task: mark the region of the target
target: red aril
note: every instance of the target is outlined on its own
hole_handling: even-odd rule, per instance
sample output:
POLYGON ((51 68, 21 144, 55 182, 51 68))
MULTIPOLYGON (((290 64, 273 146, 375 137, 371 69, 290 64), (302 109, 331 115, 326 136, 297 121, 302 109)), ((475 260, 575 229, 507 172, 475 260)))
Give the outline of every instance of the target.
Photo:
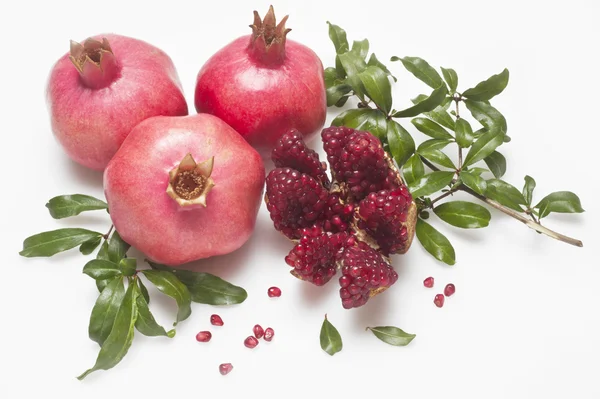
POLYGON ((445 300, 445 298, 443 294, 437 294, 434 298, 434 304, 439 308, 443 307, 445 300))
POLYGON ((219 326, 223 326, 224 324, 223 320, 222 319, 219 315, 214 314, 210 316, 210 322, 212 325, 219 326))
POLYGON ((323 127, 326 115, 326 98, 322 62, 310 48, 286 38, 289 29, 285 28, 287 16, 277 25, 272 6, 269 10, 262 22, 256 10, 252 26, 252 35, 240 37, 221 49, 206 62, 198 74, 195 95, 195 105, 198 112, 211 113, 221 118, 242 135, 248 142, 265 156, 274 148, 279 137, 293 128, 297 129, 305 139, 312 137, 323 127))
POLYGON ((188 109, 174 65, 168 55, 156 47, 136 39, 110 34, 87 38, 82 44, 71 41, 71 51, 59 59, 52 69, 47 86, 47 97, 53 133, 68 155, 81 165, 98 170, 103 170, 135 125, 148 118, 161 115, 172 116, 188 115, 188 109))
POLYGON ((104 174, 104 188, 114 226, 124 240, 141 251, 150 259, 156 262, 174 266, 195 260, 232 252, 246 242, 254 228, 264 186, 264 167, 259 154, 242 139, 231 127, 212 115, 199 114, 185 117, 156 117, 143 122, 133 130, 109 164, 104 174))
POLYGON ((262 338, 264 335, 264 331, 262 327, 258 324, 256 324, 253 328, 253 332, 255 337, 258 339, 262 338))
POLYGON ((257 338, 253 336, 248 336, 244 341, 244 345, 248 348, 252 349, 256 347, 257 346, 259 342, 257 338))
POLYGON ((197 332, 196 339, 199 342, 208 342, 211 340, 212 336, 212 334, 208 331, 202 331, 198 333, 197 332))
POLYGON ((445 286, 444 293, 445 296, 448 297, 454 294, 455 292, 455 285, 451 283, 450 283, 445 286))
POLYGON ((233 367, 231 363, 224 363, 220 365, 219 366, 219 371, 222 375, 226 375, 230 372, 232 371, 233 367))
POLYGON ((264 340, 269 342, 273 339, 274 335, 274 331, 271 327, 267 327, 269 328, 265 329, 264 336, 264 340))

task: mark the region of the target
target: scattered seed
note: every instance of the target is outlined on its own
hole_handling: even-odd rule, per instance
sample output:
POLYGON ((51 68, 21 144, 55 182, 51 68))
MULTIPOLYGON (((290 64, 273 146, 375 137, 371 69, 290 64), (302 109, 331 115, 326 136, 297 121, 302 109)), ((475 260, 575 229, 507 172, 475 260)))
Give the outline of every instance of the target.
POLYGON ((274 334, 274 330, 272 328, 268 327, 264 332, 264 340, 270 342, 273 338, 274 334))
POLYGON ((447 284, 444 290, 444 293, 447 298, 455 293, 455 285, 451 283, 447 284))
POLYGON ((233 368, 232 364, 230 363, 224 363, 220 365, 219 366, 219 372, 223 375, 227 375, 233 368))
POLYGON ((211 340, 212 336, 211 332, 207 331, 200 331, 196 336, 196 340, 199 342, 208 342, 211 340))
POLYGON ((268 296, 272 298, 273 297, 280 297, 281 295, 281 289, 277 287, 270 287, 268 290, 268 296))
POLYGON ((434 304, 439 308, 443 307, 445 298, 443 294, 437 294, 434 299, 434 304))
POLYGON ((224 324, 223 320, 222 319, 219 315, 214 314, 210 316, 210 322, 212 325, 219 326, 223 326, 224 324))
POLYGON ((258 344, 259 342, 256 337, 252 336, 250 336, 245 339, 244 344, 246 347, 251 349, 255 348, 258 344))
POLYGON ((423 282, 424 286, 428 288, 432 288, 434 285, 434 278, 432 277, 427 277, 423 282))
POLYGON ((262 327, 258 324, 254 326, 253 329, 254 336, 258 339, 262 338, 264 335, 264 331, 262 327))

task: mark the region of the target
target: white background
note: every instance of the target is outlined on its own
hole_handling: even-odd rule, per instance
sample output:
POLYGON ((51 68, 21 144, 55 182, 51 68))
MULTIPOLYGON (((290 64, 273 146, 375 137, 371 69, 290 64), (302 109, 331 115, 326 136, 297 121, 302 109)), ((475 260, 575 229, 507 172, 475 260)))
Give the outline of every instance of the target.
MULTIPOLYGON (((51 135, 44 95, 47 75, 54 61, 68 50, 68 39, 82 40, 93 34, 113 32, 143 39, 167 51, 177 66, 192 111, 195 74, 210 55, 236 37, 248 34, 254 8, 264 15, 268 1, 97 1, 56 1, 17 1, 0 5, 0 35, 3 47, 0 66, 1 161, 3 172, 0 311, 0 397, 24 398, 54 395, 67 398, 146 397, 313 397, 484 398, 600 398, 600 335, 598 237, 597 121, 600 65, 598 51, 600 5, 597 0, 545 1, 389 1, 332 2, 318 1, 274 2, 277 17, 289 14, 290 38, 311 46, 329 67, 335 54, 327 35, 326 19, 345 27, 351 40, 367 37, 381 61, 393 55, 423 57, 433 65, 457 69, 462 91, 508 66, 511 72, 509 88, 494 102, 507 118, 512 142, 501 149, 510 163, 505 179, 521 188, 525 173, 537 178, 536 199, 554 190, 572 190, 579 194, 587 212, 582 215, 550 215, 546 225, 583 240, 585 248, 575 248, 532 232, 521 224, 494 211, 491 227, 478 231, 459 231, 432 219, 456 246, 457 264, 451 268, 432 259, 416 242, 408 255, 393 260, 401 278, 394 287, 359 310, 342 310, 335 281, 321 290, 292 278, 283 259, 291 245, 273 229, 263 206, 253 238, 237 253, 197 263, 196 269, 212 272, 246 288, 250 296, 243 305, 218 309, 194 303, 192 318, 181 324, 174 339, 137 336, 127 356, 115 369, 94 373, 81 383, 74 377, 93 364, 99 347, 87 337, 88 317, 97 295, 93 281, 80 272, 86 260, 77 250, 50 258, 25 259, 17 256, 25 236, 70 225, 107 230, 111 223, 103 212, 62 221, 51 220, 43 204, 58 194, 81 193, 102 196, 101 174, 83 169, 67 159, 51 135), (396 325, 418 336, 407 348, 389 347, 364 330, 366 326, 396 325), (343 336, 344 350, 332 358, 319 348, 319 330, 325 312, 343 336), (253 352, 242 345, 255 322, 276 329, 273 343, 262 342, 253 352), (454 282, 458 290, 440 310, 431 301, 447 282, 454 282), (209 345, 195 342, 195 333, 207 328, 215 334, 209 345), (224 317, 225 327, 211 327, 207 319, 215 311, 224 317), (282 298, 268 299, 265 291, 273 284, 283 288, 282 298), (218 364, 232 361, 235 370, 225 378, 218 373, 218 364), (424 289, 421 281, 430 274, 436 278, 435 289, 424 289)), ((409 105, 409 98, 427 89, 396 63, 387 63, 399 79, 394 95, 396 109, 409 105)), ((175 305, 153 292, 152 309, 163 326, 171 323, 175 305)))

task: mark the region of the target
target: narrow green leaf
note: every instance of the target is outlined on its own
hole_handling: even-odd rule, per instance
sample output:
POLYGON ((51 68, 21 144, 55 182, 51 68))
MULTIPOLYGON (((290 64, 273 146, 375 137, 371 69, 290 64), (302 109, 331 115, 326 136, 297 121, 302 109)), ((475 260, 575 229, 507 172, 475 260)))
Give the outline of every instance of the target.
POLYGON ((362 99, 365 93, 365 89, 361 80, 359 74, 366 69, 366 64, 365 60, 355 53, 350 51, 345 53, 338 55, 341 64, 345 71, 347 75, 346 81, 353 89, 355 93, 358 97, 362 99))
POLYGON ((340 84, 338 85, 329 87, 326 89, 327 103, 328 107, 332 106, 337 105, 342 98, 352 91, 352 87, 347 84, 340 84))
POLYGON ((454 249, 446 237, 428 223, 419 218, 416 225, 416 234, 417 238, 423 247, 433 256, 437 259, 449 265, 455 265, 455 253, 454 249))
POLYGON ((130 247, 130 245, 123 240, 120 236, 116 229, 112 234, 108 242, 108 252, 107 252, 109 260, 117 264, 124 258, 126 257, 126 254, 130 247))
POLYGON ((327 23, 329 26, 329 36, 334 45, 337 54, 340 54, 349 51, 349 46, 346 33, 342 28, 327 21, 327 23))
POLYGON ((377 59, 376 54, 372 53, 367 63, 367 65, 374 66, 376 66, 380 68, 385 71, 388 75, 392 77, 395 83, 398 79, 393 75, 391 73, 387 67, 377 59))
POLYGON ((444 107, 440 106, 431 111, 424 114, 430 118, 434 121, 443 126, 453 131, 455 130, 455 122, 452 117, 444 107))
POLYGON ((188 318, 191 313, 191 296, 188 289, 174 274, 167 271, 153 270, 143 270, 141 271, 148 280, 152 283, 163 293, 175 299, 179 308, 174 327, 179 322, 188 318))
POLYGON ((23 248, 19 255, 26 257, 49 257, 61 252, 71 249, 97 237, 103 237, 102 233, 79 228, 66 228, 40 233, 27 238, 23 241, 23 248))
POLYGON ((436 70, 432 67, 424 60, 420 58, 416 57, 406 57, 402 58, 396 57, 392 57, 390 61, 401 61, 405 68, 420 80, 427 84, 429 86, 434 89, 439 88, 443 83, 442 79, 436 70))
POLYGON ((354 39, 351 51, 356 53, 361 57, 365 59, 367 55, 369 50, 369 41, 366 39, 364 39, 360 41, 354 39))
POLYGON ((107 203, 91 196, 79 194, 75 194, 73 195, 68 195, 58 196, 50 199, 46 206, 48 208, 51 215, 55 220, 78 215, 82 212, 87 211, 106 209, 108 208, 107 203))
POLYGON ((496 178, 501 178, 505 174, 507 165, 506 164, 506 160, 504 156, 500 153, 498 151, 494 151, 484 159, 484 161, 490 170, 496 178))
POLYGON ((466 148, 470 147, 473 142, 474 138, 472 128, 468 121, 461 118, 456 121, 455 124, 456 141, 461 148, 466 148))
POLYGON ((435 207, 434 212, 439 218, 453 226, 461 228, 482 228, 488 226, 491 218, 490 212, 483 206, 473 203, 465 201, 453 201, 449 202, 446 202, 435 207))
POLYGON ((107 338, 112 330, 115 319, 124 297, 125 291, 122 277, 107 279, 107 284, 97 299, 91 314, 88 330, 90 339, 96 342, 101 346, 107 338))
POLYGON ((416 153, 410 157, 404 165, 402 169, 403 176, 406 184, 410 185, 424 175, 425 172, 423 163, 420 158, 416 153))
POLYGON ((420 114, 432 111, 438 107, 443 101, 448 93, 447 88, 445 84, 442 84, 432 92, 430 96, 414 105, 404 110, 398 111, 393 114, 392 113, 392 117, 399 118, 416 116, 420 114))
POLYGON ((532 195, 534 190, 536 186, 536 184, 535 180, 531 177, 527 175, 524 179, 525 183, 522 192, 525 199, 526 204, 531 207, 532 201, 532 195))
POLYGON ((449 185, 453 181, 454 172, 439 171, 435 171, 431 173, 423 176, 408 187, 414 198, 430 195, 449 185))
POLYGON ((559 213, 580 213, 584 212, 579 197, 574 193, 567 191, 561 191, 552 193, 542 199, 535 207, 539 209, 539 215, 540 219, 546 217, 552 212, 559 213))
POLYGON ((123 258, 119 263, 119 268, 123 274, 123 275, 128 276, 132 276, 136 273, 137 262, 135 258, 123 258))
POLYGON ((500 74, 494 75, 486 80, 481 82, 474 87, 463 92, 462 95, 470 100, 479 101, 487 101, 499 94, 506 88, 509 80, 509 73, 508 69, 504 69, 500 74))
POLYGON ((417 149, 417 153, 418 153, 426 151, 433 149, 438 150, 440 150, 444 148, 453 141, 446 139, 430 139, 421 143, 417 149))
POLYGON ((419 151, 419 155, 432 162, 438 165, 444 166, 444 167, 452 169, 456 169, 456 167, 448 156, 448 155, 443 152, 440 149, 431 148, 421 151, 419 151))
POLYGON ((102 236, 98 236, 100 237, 95 237, 83 243, 79 248, 80 252, 84 255, 88 255, 92 253, 100 244, 102 241, 102 236))
POLYGON ((327 353, 332 356, 337 353, 341 351, 343 346, 342 339, 338 331, 328 320, 325 314, 325 318, 321 328, 320 335, 320 344, 322 349, 327 353))
POLYGON ((454 138, 447 130, 437 123, 431 120, 426 118, 419 117, 411 120, 412 124, 421 132, 433 138, 442 139, 448 139, 450 140, 454 138))
POLYGON ((400 169, 408 159, 414 154, 415 148, 415 144, 412 137, 400 124, 391 119, 387 121, 387 140, 393 157, 400 169))
POLYGON ((83 273, 97 280, 104 280, 116 277, 122 274, 121 270, 119 269, 119 265, 110 261, 98 259, 90 260, 83 268, 83 273))
POLYGON ((410 334, 405 332, 401 329, 393 326, 383 326, 379 327, 367 327, 377 338, 386 343, 391 345, 398 346, 405 346, 409 344, 416 336, 415 334, 410 334))
POLYGON ((491 199, 503 205, 519 212, 524 212, 521 206, 526 203, 522 193, 517 188, 502 180, 496 179, 487 180, 486 196, 491 199))
POLYGON ((502 144, 502 137, 503 135, 497 132, 488 132, 483 135, 474 142, 471 147, 464 160, 463 166, 468 166, 473 164, 487 157, 494 152, 496 148, 502 144))
POLYGON ((458 77, 456 72, 452 69, 448 68, 448 69, 441 67, 442 74, 444 79, 448 85, 450 92, 453 93, 456 91, 458 84, 458 77))
POLYGON ((473 175, 480 176, 484 173, 490 172, 489 170, 484 168, 478 167, 472 167, 468 168, 463 168, 464 171, 468 171, 469 173, 473 175))
POLYGON ((477 193, 481 195, 485 195, 487 187, 487 182, 477 174, 467 171, 461 171, 460 176, 461 180, 463 184, 477 193))
POLYGON ((99 370, 107 370, 115 366, 121 361, 128 351, 134 336, 134 326, 138 317, 137 306, 137 291, 134 290, 135 284, 130 284, 125 294, 122 302, 117 312, 112 329, 101 348, 94 366, 86 371, 78 377, 80 381, 92 372, 99 370))
POLYGON ((507 125, 506 120, 500 112, 489 104, 484 102, 479 102, 466 99, 465 104, 473 117, 491 132, 500 132, 504 135, 507 131, 507 125))
POLYGON ((375 66, 367 66, 365 70, 358 75, 362 83, 367 95, 385 114, 389 113, 392 107, 392 98, 391 87, 388 76, 383 70, 375 66))
POLYGON ((137 279, 141 295, 142 295, 148 305, 150 302, 150 298, 149 293, 146 287, 140 278, 137 279))
POLYGON ((162 326, 157 323, 148 306, 148 302, 144 297, 141 290, 141 286, 136 286, 135 288, 138 293, 136 300, 138 315, 135 324, 137 330, 144 335, 149 336, 166 336, 170 338, 175 337, 175 330, 173 329, 167 332, 162 326))

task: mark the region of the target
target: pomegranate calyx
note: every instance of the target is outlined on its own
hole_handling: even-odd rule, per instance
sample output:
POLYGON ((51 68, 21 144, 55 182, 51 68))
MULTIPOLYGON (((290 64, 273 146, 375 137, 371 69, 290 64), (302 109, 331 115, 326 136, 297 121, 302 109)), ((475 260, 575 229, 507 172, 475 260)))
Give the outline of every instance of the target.
POLYGON ((277 25, 273 6, 271 5, 267 13, 262 21, 257 11, 254 11, 254 21, 251 26, 253 33, 251 37, 249 48, 251 53, 258 59, 268 64, 269 63, 281 62, 285 57, 285 44, 287 33, 292 30, 285 27, 288 18, 287 14, 277 25))
POLYGON ((88 38, 81 44, 72 40, 70 42, 70 49, 69 58, 79 73, 86 86, 97 89, 106 87, 118 77, 120 69, 108 40, 104 38, 100 41, 92 38, 88 38))
POLYGON ((182 207, 187 207, 195 205, 207 206, 206 200, 209 192, 215 184, 211 176, 214 164, 214 156, 198 164, 190 153, 188 153, 177 166, 169 172, 169 183, 166 192, 173 199, 182 207))

